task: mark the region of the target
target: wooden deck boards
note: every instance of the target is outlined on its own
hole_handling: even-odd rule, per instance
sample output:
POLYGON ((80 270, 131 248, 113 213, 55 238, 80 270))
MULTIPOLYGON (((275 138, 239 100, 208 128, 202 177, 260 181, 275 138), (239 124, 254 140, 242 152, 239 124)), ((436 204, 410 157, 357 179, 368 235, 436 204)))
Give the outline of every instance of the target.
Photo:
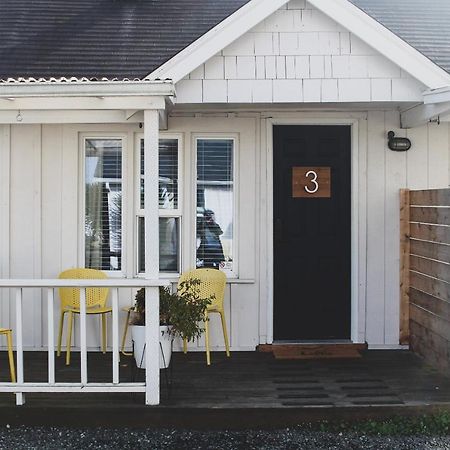
MULTIPOLYGON (((405 351, 367 351, 361 359, 299 360, 276 360, 270 353, 233 353, 230 359, 221 353, 213 353, 211 366, 207 368, 204 353, 174 354, 172 367, 167 373, 171 383, 168 389, 165 371, 161 371, 161 405, 156 409, 252 409, 265 408, 281 410, 290 408, 384 406, 444 405, 450 402, 450 377, 444 376, 425 364, 412 353, 405 351)), ((27 406, 53 408, 61 407, 76 408, 102 407, 107 408, 144 408, 144 394, 27 394, 27 406)), ((45 381, 47 374, 46 352, 25 352, 25 381, 45 381)), ((111 354, 89 353, 88 365, 90 381, 111 381, 111 354)), ((74 352, 71 366, 65 367, 63 357, 56 359, 56 381, 79 381, 80 368, 78 354, 74 352)), ((144 372, 135 369, 131 357, 122 357, 120 371, 121 381, 143 381, 144 372)), ((0 381, 7 381, 8 372, 5 352, 0 353, 0 381)), ((2 393, 0 397, 0 408, 14 407, 14 395, 2 393)))

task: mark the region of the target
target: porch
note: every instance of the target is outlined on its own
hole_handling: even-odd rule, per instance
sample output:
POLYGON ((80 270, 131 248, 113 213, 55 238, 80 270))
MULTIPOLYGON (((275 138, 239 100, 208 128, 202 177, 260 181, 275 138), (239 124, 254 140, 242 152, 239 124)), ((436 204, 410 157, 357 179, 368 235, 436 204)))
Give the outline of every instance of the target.
MULTIPOLYGON (((169 426, 179 425, 192 426, 227 424, 238 427, 260 424, 274 426, 278 423, 284 426, 301 421, 371 417, 421 413, 440 408, 448 408, 450 404, 450 377, 443 375, 424 363, 420 358, 408 351, 366 351, 361 359, 296 360, 275 360, 271 354, 255 352, 237 352, 227 359, 223 353, 213 353, 211 367, 206 366, 204 352, 174 353, 171 370, 161 372, 161 405, 154 407, 145 407, 144 393, 91 394, 87 393, 28 393, 26 406, 16 409, 14 394, 0 393, 0 415, 5 423, 24 423, 60 425, 87 425, 98 424, 128 426, 148 425, 169 426)), ((111 353, 88 352, 88 377, 91 382, 104 383, 110 381, 111 353)), ((37 382, 46 380, 47 352, 24 352, 25 381, 37 382)), ((56 359, 55 375, 58 382, 75 382, 79 376, 80 354, 74 352, 72 364, 65 367, 63 357, 56 359)), ((131 357, 120 356, 120 383, 144 380, 144 371, 136 369, 131 357)), ((0 355, 0 367, 7 367, 6 355, 3 351, 0 355)), ((7 381, 7 371, 2 371, 0 381, 7 381)))

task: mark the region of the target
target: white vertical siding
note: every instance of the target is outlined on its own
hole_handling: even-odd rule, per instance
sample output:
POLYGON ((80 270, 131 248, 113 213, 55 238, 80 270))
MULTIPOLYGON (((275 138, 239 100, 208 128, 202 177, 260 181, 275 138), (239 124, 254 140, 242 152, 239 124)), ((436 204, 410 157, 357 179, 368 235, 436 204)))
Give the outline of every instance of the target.
MULTIPOLYGON (((358 339, 380 346, 398 344, 399 296, 399 257, 398 190, 403 187, 418 188, 433 188, 449 186, 449 123, 431 124, 408 131, 399 129, 399 116, 397 111, 370 111, 359 115, 358 195, 359 201, 359 242, 358 339), (404 154, 387 150, 387 133, 390 129, 400 136, 407 136, 412 140, 413 148, 404 154)), ((79 265, 80 237, 83 226, 79 210, 80 190, 80 157, 79 134, 92 131, 128 133, 128 152, 132 151, 136 126, 122 125, 87 126, 79 125, 16 125, 0 127, 1 212, 0 221, 0 268, 2 277, 55 277, 61 270, 79 265)), ((268 316, 267 303, 267 278, 272 269, 268 264, 267 236, 270 231, 271 218, 267 216, 267 199, 273 194, 268 182, 266 121, 260 113, 244 114, 231 114, 200 115, 196 117, 171 117, 169 132, 181 133, 184 142, 183 159, 183 266, 188 269, 193 264, 190 258, 195 246, 192 224, 195 220, 194 158, 193 137, 197 134, 236 135, 239 143, 237 195, 239 278, 253 281, 248 284, 228 284, 225 302, 231 345, 234 350, 249 350, 266 341, 268 316)), ((39 289, 25 294, 25 346, 38 348, 46 342, 46 314, 39 289)), ((15 326, 8 292, 1 292, 0 326, 15 326)), ((212 316, 211 320, 212 348, 224 347, 219 318, 212 316)), ((99 323, 96 319, 88 318, 89 346, 98 348, 99 323)), ((349 113, 316 113, 314 117, 350 117, 349 113)), ((128 250, 127 276, 133 273, 133 250, 128 250)), ((132 293, 122 292, 120 301, 123 306, 132 303, 132 293)), ((130 203, 128 227, 132 235, 133 207, 130 203)), ((289 117, 311 117, 311 114, 290 112, 289 117)), ((201 349, 202 342, 191 345, 191 349, 201 349)), ((133 174, 130 154, 128 176, 133 174)), ((133 236, 128 235, 127 243, 132 246, 133 236)), ((59 313, 59 305, 55 304, 55 318, 59 313)), ((74 339, 78 343, 78 330, 74 339)))

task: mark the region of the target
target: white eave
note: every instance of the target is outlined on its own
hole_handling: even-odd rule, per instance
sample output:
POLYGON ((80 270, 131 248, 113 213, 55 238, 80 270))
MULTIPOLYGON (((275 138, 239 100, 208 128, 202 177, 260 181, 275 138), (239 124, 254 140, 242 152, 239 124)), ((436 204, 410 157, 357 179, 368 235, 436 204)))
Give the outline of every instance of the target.
POLYGON ((0 84, 0 110, 28 109, 41 110, 70 109, 95 109, 99 110, 124 109, 134 110, 151 109, 165 109, 165 102, 175 96, 174 84, 169 81, 81 81, 24 80, 9 80, 0 84))

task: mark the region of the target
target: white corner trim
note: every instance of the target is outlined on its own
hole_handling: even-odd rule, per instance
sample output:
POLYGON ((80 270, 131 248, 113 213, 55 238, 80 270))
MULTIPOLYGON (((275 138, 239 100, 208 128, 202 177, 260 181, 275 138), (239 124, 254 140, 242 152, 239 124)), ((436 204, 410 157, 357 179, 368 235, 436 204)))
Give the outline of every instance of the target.
POLYGON ((288 2, 288 0, 251 0, 224 20, 154 71, 145 77, 146 80, 169 79, 176 83, 194 70, 199 66, 219 52, 288 2))
POLYGON ((436 64, 373 18, 347 0, 308 0, 309 3, 353 33, 370 46, 379 52, 429 88, 434 89, 450 85, 450 75, 436 64))

